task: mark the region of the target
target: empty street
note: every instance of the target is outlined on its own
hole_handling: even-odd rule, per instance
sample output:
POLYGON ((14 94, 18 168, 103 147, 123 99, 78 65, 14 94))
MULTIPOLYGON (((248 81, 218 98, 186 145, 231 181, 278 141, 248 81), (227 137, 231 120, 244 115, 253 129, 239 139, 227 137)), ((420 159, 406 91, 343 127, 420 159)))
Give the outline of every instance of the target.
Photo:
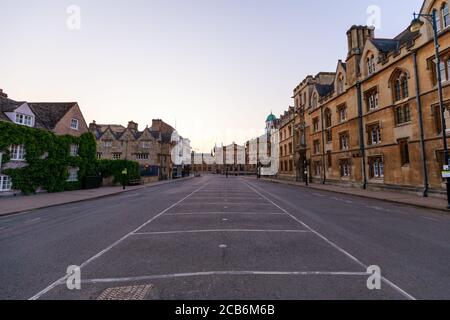
POLYGON ((125 287, 144 290, 139 298, 156 300, 189 299, 394 299, 450 299, 450 216, 441 212, 329 192, 269 182, 251 177, 227 177, 220 175, 207 175, 141 189, 105 198, 47 208, 0 218, 0 299, 98 299, 109 288, 125 287), (81 289, 68 290, 68 266, 81 266, 81 289), (381 288, 370 290, 368 284, 370 266, 379 266, 381 273, 381 288))

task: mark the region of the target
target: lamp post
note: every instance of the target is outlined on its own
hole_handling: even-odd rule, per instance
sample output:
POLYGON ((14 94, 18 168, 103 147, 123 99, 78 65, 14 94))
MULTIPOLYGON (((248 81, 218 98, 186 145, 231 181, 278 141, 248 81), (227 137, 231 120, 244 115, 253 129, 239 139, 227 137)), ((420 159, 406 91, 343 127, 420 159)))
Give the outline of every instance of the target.
MULTIPOLYGON (((446 128, 445 115, 445 109, 443 101, 442 76, 441 78, 440 66, 441 62, 439 49, 440 47, 438 39, 438 30, 437 11, 433 10, 432 14, 418 14, 414 13, 414 18, 411 23, 410 30, 412 32, 418 32, 425 23, 419 18, 423 18, 429 22, 430 22, 433 28, 433 31, 435 50, 436 70, 437 78, 439 101, 439 106, 441 114, 441 124, 443 135, 444 161, 444 165, 446 166, 450 165, 449 160, 449 153, 448 149, 446 128)), ((447 203, 447 209, 450 209, 450 179, 448 176, 446 179, 447 203)))

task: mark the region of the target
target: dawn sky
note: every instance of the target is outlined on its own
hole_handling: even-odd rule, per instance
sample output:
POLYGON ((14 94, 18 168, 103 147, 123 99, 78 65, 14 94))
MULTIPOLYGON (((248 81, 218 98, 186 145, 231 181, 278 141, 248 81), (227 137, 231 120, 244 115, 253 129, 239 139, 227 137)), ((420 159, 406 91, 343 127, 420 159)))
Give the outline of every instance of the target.
POLYGON ((367 8, 373 4, 381 8, 381 29, 376 30, 376 37, 393 37, 406 28, 411 20, 413 11, 419 11, 423 0, 352 0, 340 1, 208 0, 165 1, 141 0, 120 1, 102 0, 14 0, 0 0, 0 38, 3 42, 0 57, 0 86, 12 99, 32 101, 78 101, 88 122, 126 124, 130 120, 137 121, 142 129, 155 118, 160 118, 176 127, 181 135, 190 138, 195 151, 209 151, 216 143, 235 141, 240 144, 262 132, 265 119, 272 110, 277 116, 294 103, 291 98, 293 88, 308 74, 314 75, 320 71, 335 71, 337 59, 345 59, 347 50, 346 32, 352 24, 366 24, 368 17, 367 8), (67 26, 67 7, 74 4, 81 9, 81 30, 70 30, 67 26))

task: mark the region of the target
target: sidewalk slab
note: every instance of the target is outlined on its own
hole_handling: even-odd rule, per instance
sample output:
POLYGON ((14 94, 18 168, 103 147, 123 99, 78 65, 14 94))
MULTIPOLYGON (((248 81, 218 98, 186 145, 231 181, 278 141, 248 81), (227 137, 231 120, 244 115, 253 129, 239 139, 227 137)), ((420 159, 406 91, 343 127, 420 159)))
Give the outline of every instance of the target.
POLYGON ((107 187, 103 187, 96 189, 71 191, 56 193, 41 193, 34 195, 25 196, 23 195, 0 198, 0 217, 44 208, 73 203, 106 197, 150 187, 154 187, 166 184, 185 180, 189 178, 161 181, 139 186, 128 186, 124 191, 122 186, 107 187))
POLYGON ((263 181, 278 183, 319 190, 344 194, 367 198, 375 199, 395 203, 443 211, 450 214, 450 212, 447 208, 447 201, 444 199, 432 197, 427 197, 427 198, 416 195, 392 191, 376 191, 359 189, 354 187, 345 187, 333 185, 326 185, 311 183, 307 186, 303 183, 278 179, 262 178, 263 181))

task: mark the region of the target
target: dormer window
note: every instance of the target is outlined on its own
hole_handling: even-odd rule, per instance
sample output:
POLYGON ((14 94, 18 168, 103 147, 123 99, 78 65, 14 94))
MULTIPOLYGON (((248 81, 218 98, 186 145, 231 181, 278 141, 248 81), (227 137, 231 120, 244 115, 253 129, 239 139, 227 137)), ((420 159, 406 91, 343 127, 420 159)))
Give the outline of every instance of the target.
POLYGON ((376 68, 375 57, 373 54, 367 57, 367 63, 368 77, 376 72, 376 68))
POLYGON ((79 120, 73 118, 72 120, 71 118, 71 124, 70 128, 74 130, 79 130, 79 120))
POLYGON ((15 119, 15 123, 17 124, 26 126, 33 127, 34 123, 34 118, 33 116, 17 113, 15 119))

